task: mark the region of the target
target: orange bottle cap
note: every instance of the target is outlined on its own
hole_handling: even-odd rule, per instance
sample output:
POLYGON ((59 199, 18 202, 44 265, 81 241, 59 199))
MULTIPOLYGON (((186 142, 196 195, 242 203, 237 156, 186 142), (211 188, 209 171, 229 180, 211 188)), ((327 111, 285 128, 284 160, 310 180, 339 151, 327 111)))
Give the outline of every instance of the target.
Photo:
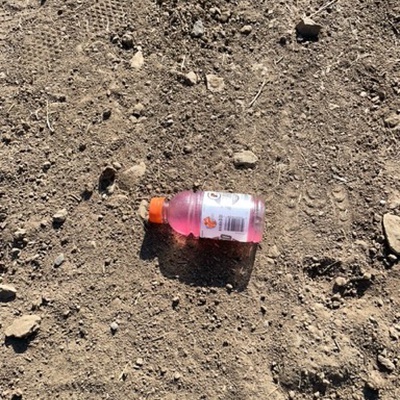
POLYGON ((149 221, 153 223, 158 223, 160 224, 164 222, 163 219, 163 206, 165 201, 165 197, 156 197, 151 199, 149 207, 149 221))

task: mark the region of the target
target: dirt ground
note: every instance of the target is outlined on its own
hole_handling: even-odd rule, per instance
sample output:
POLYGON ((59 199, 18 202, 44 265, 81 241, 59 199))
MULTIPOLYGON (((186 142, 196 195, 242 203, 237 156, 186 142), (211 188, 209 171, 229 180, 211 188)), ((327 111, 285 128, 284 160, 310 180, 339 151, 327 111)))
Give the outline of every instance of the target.
POLYGON ((314 399, 395 400, 400 398, 400 264, 387 247, 381 220, 385 212, 400 216, 400 5, 398 0, 281 1, 73 0, 1 0, 0 11, 0 284, 15 286, 16 297, 0 303, 0 399, 269 399, 314 399), (185 189, 229 191, 258 194, 265 199, 267 208, 264 241, 257 246, 181 238, 165 226, 153 227, 144 221, 146 204, 152 196, 168 196, 185 189), (41 317, 40 324, 22 340, 6 336, 7 329, 23 314, 41 317), (305 14, 323 27, 316 41, 296 35, 295 26, 305 14), (234 153, 250 149, 259 159, 252 168, 236 168, 234 153), (223 79, 207 87, 209 73, 223 79))

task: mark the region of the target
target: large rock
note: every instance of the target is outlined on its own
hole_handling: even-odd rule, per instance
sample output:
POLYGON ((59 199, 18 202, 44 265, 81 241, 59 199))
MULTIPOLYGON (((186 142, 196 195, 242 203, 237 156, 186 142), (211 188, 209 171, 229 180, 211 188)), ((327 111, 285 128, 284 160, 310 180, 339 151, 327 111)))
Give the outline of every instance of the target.
POLYGON ((41 322, 41 317, 34 315, 24 315, 17 319, 13 321, 13 322, 5 331, 5 337, 12 337, 16 338, 21 339, 25 338, 33 334, 39 330, 41 322))
POLYGON ((396 254, 400 256, 400 217, 392 214, 385 214, 383 217, 383 225, 384 231, 388 245, 391 251, 396 254))
POLYGON ((258 157, 252 152, 248 150, 243 150, 243 151, 235 153, 233 157, 233 161, 236 168, 254 168, 256 165, 258 161, 258 157))
POLYGON ((322 27, 318 24, 314 22, 311 18, 307 17, 303 17, 300 21, 296 26, 296 32, 305 39, 317 40, 319 34, 322 27))
POLYGON ((0 301, 8 301, 13 300, 16 296, 16 292, 17 294, 15 287, 11 285, 0 285, 0 301))

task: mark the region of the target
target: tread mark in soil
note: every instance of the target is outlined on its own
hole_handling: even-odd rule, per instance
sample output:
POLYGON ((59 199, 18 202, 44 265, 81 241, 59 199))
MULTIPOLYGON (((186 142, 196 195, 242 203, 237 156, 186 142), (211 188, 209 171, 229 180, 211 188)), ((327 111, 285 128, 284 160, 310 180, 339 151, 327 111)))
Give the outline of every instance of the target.
POLYGON ((332 202, 334 209, 334 211, 338 225, 347 230, 349 230, 351 226, 351 219, 350 204, 347 191, 344 187, 339 185, 335 185, 330 192, 332 202))
POLYGON ((126 11, 124 7, 120 1, 109 0, 107 1, 101 1, 89 8, 86 12, 86 16, 88 20, 88 29, 93 31, 106 29, 108 32, 110 29, 114 29, 123 23, 126 15, 126 11))

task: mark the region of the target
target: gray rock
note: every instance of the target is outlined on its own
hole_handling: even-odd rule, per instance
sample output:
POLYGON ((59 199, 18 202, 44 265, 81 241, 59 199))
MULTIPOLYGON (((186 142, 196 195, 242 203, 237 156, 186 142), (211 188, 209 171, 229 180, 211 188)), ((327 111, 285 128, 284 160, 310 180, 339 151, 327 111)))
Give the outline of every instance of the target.
POLYGON ((378 360, 378 364, 383 367, 390 372, 394 371, 396 367, 394 363, 383 355, 379 355, 377 359, 378 360))
POLYGON ((387 116, 384 119, 385 126, 389 128, 395 128, 399 126, 400 124, 400 114, 391 114, 387 116))
POLYGON ((53 222, 57 224, 61 224, 64 223, 68 215, 68 211, 66 209, 62 209, 58 211, 53 215, 53 222))
POLYGON ((62 253, 58 255, 54 261, 54 266, 56 267, 60 267, 65 261, 65 257, 63 253, 62 253))
POLYGON ((387 242, 389 247, 392 252, 399 256, 400 254, 400 217, 396 216, 392 214, 385 214, 383 217, 383 227, 387 242))
POLYGON ((301 21, 297 24, 296 29, 297 33, 305 39, 317 39, 319 34, 322 27, 318 24, 314 22, 311 18, 305 17, 300 20, 301 21))
POLYGON ((5 336, 8 337, 21 338, 19 339, 25 338, 33 334, 39 330, 41 322, 41 317, 34 315, 24 315, 17 319, 13 321, 13 322, 5 331, 5 336))
POLYGON ((16 290, 14 286, 10 285, 7 285, 3 284, 5 285, 0 285, 0 301, 8 301, 13 300, 16 296, 17 291, 16 290))
POLYGON ((224 79, 213 74, 208 74, 207 73, 206 78, 207 89, 211 91, 212 92, 220 92, 224 89, 225 85, 224 83, 224 79))
POLYGON ((194 23, 192 31, 192 36, 195 37, 199 37, 203 36, 204 32, 204 26, 201 20, 198 20, 194 23))
POLYGON ((248 150, 243 150, 243 151, 235 153, 233 156, 233 161, 236 168, 254 168, 256 165, 258 161, 258 157, 252 152, 248 150))

